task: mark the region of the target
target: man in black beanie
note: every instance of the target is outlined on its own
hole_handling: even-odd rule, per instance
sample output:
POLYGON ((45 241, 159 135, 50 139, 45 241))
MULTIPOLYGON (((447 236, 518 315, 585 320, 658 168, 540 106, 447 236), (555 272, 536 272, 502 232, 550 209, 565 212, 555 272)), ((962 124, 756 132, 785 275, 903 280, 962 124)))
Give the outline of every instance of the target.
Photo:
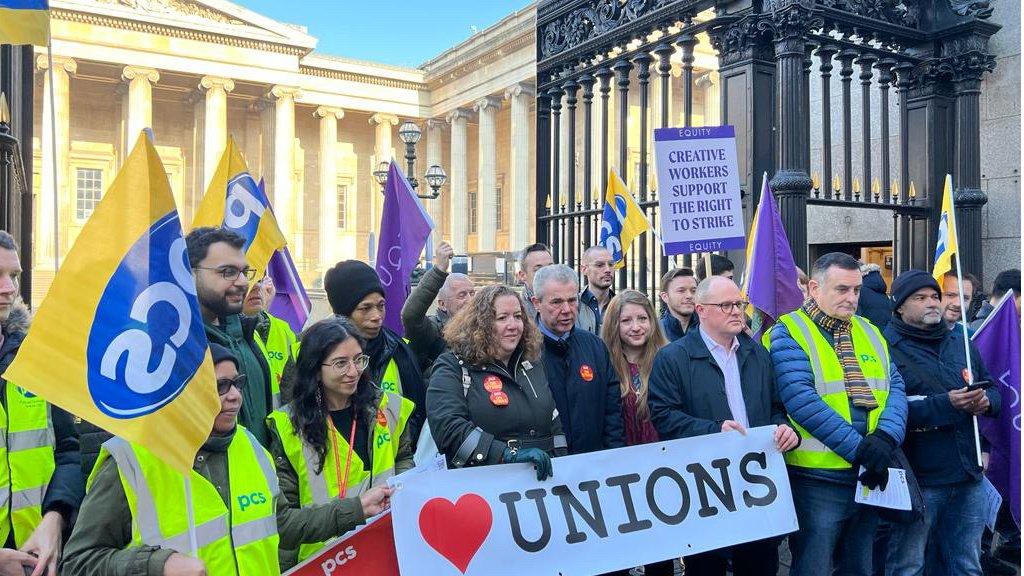
POLYGON ((413 440, 417 439, 425 418, 425 385, 415 354, 402 338, 383 324, 386 306, 383 287, 375 270, 365 263, 357 260, 346 260, 339 263, 325 273, 324 287, 333 312, 349 318, 367 341, 364 351, 370 358, 368 369, 370 381, 380 386, 382 390, 400 394, 415 403, 416 407, 409 421, 413 440))
MULTIPOLYGON (((996 388, 968 390, 966 374, 967 370, 963 329, 949 330, 943 320, 940 285, 929 273, 919 270, 909 270, 899 275, 892 286, 893 318, 884 331, 892 358, 904 379, 908 401, 908 421, 904 450, 921 488, 924 502, 924 518, 892 525, 887 564, 887 574, 945 573, 950 574, 981 574, 980 542, 987 515, 986 492, 977 453, 973 416, 995 416, 999 411, 1000 397, 996 388)), ((975 382, 989 381, 989 375, 974 345, 970 344, 971 363, 975 382)))

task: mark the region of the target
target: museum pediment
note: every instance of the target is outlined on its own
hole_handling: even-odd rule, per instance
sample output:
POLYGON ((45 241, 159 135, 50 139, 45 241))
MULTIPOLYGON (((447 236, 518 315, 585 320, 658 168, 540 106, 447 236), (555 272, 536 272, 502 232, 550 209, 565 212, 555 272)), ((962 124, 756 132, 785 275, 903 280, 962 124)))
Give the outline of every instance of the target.
POLYGON ((317 41, 305 31, 304 27, 282 23, 225 0, 52 0, 50 4, 58 13, 62 10, 78 13, 170 27, 288 45, 310 49, 314 48, 317 41))

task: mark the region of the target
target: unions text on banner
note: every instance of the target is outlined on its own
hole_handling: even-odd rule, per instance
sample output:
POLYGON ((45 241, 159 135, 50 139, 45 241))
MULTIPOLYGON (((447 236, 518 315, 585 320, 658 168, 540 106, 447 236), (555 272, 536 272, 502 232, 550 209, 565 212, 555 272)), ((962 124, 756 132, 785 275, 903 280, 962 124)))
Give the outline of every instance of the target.
POLYGON ((746 437, 732 432, 565 457, 554 460, 554 476, 540 483, 529 466, 519 464, 443 471, 423 475, 405 484, 393 497, 395 543, 402 575, 486 575, 514 573, 535 575, 600 573, 793 532, 797 527, 785 464, 773 441, 774 426, 750 429, 746 437))
POLYGON ((741 249, 745 244, 734 126, 662 128, 655 130, 655 146, 662 240, 666 255, 741 249))

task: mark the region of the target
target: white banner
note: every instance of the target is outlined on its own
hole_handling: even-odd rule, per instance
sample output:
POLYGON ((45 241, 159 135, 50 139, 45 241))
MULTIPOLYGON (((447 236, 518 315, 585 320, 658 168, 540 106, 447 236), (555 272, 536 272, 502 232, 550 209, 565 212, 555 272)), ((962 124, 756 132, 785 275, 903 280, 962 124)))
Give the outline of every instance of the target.
POLYGON ((789 533, 798 529, 784 460, 773 443, 773 427, 751 428, 746 436, 732 432, 554 459, 554 476, 539 483, 531 466, 522 463, 426 473, 409 480, 393 497, 394 534, 401 575, 488 575, 514 573, 532 575, 590 575, 789 533))

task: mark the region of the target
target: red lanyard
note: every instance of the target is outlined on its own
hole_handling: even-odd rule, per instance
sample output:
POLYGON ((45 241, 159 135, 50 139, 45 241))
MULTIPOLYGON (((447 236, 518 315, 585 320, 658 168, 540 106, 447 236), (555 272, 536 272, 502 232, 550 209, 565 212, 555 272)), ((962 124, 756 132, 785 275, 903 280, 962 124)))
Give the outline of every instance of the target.
POLYGON ((335 468, 339 486, 339 499, 345 499, 347 491, 347 482, 351 464, 356 432, 356 415, 354 410, 346 460, 344 471, 344 476, 341 476, 340 457, 337 443, 336 432, 337 432, 332 419, 328 413, 328 421, 330 436, 335 463, 335 468))

